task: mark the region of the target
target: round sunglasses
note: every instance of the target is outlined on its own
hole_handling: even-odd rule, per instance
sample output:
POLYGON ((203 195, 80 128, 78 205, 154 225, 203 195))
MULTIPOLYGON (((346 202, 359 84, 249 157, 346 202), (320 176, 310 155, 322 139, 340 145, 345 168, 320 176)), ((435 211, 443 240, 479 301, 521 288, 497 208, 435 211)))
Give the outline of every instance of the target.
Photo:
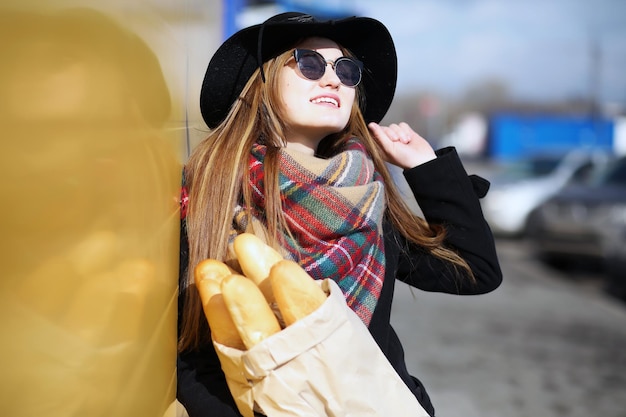
POLYGON ((356 87, 361 81, 363 65, 361 61, 351 58, 343 56, 338 58, 334 61, 327 60, 317 51, 305 49, 294 49, 293 56, 302 75, 309 80, 316 81, 322 78, 325 74, 327 63, 331 65, 337 76, 342 84, 349 87, 356 87))

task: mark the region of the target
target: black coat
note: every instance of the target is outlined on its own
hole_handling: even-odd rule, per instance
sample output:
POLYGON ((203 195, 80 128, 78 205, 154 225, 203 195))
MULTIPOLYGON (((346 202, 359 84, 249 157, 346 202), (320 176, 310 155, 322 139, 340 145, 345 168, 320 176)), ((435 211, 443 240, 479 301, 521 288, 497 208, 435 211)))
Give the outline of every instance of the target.
MULTIPOLYGON (((477 282, 473 285, 466 279, 457 276, 449 265, 425 252, 421 248, 409 243, 386 222, 384 227, 386 266, 385 279, 380 297, 369 326, 370 332, 388 359, 428 413, 434 417, 434 408, 421 382, 409 374, 405 364, 403 347, 390 324, 390 316, 396 279, 425 291, 467 295, 487 293, 497 288, 503 280, 491 232, 483 217, 479 200, 487 191, 489 183, 480 177, 467 175, 454 148, 447 148, 437 152, 438 158, 417 167, 404 171, 404 175, 428 223, 444 224, 447 229, 446 244, 457 251, 467 261, 475 275, 477 282)), ((229 393, 219 362, 211 344, 199 351, 181 353, 178 358, 178 379, 177 398, 185 407, 191 417, 221 417, 240 416, 229 393)), ((181 265, 186 265, 184 248, 186 244, 184 237, 181 243, 181 265)))

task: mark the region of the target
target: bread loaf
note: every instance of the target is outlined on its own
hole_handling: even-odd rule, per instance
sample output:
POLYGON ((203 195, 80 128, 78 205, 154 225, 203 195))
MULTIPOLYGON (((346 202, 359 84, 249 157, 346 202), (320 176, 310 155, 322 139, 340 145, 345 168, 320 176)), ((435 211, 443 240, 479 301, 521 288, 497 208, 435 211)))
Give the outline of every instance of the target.
POLYGON ((204 313, 210 327, 212 339, 223 345, 242 350, 246 347, 236 327, 224 302, 220 284, 225 277, 231 274, 231 270, 226 264, 214 259, 206 259, 197 264, 194 270, 194 280, 202 302, 204 313))
POLYGON ((206 279, 196 283, 201 298, 205 316, 209 324, 212 339, 220 344, 241 350, 245 350, 245 346, 238 330, 234 323, 221 293, 220 283, 214 280, 206 279))
POLYGON ((271 269, 269 277, 276 303, 286 326, 288 326, 310 314, 323 304, 327 297, 325 293, 309 274, 296 262, 289 260, 281 260, 274 265, 271 269))
POLYGON ((257 285, 250 279, 241 275, 236 274, 232 274, 223 279, 221 285, 221 289, 225 303, 246 348, 250 349, 258 343, 281 330, 281 328, 277 319, 257 285))
POLYGON ((271 267, 276 263, 283 259, 282 255, 255 235, 250 233, 242 233, 236 237, 233 243, 233 248, 243 274, 254 282, 259 288, 265 297, 268 303, 272 304, 275 301, 272 292, 271 286, 268 279, 271 267))
POLYGON ((196 284, 205 279, 214 280, 220 284, 223 278, 235 272, 231 269, 224 263, 215 259, 208 258, 210 259, 205 259, 198 263, 194 269, 194 280, 196 284))

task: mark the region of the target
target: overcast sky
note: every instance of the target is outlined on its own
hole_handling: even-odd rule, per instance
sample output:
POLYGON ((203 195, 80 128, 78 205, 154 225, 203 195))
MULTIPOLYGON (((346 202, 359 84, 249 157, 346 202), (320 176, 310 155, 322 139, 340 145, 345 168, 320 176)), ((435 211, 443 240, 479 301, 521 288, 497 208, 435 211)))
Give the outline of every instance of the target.
POLYGON ((560 99, 575 96, 588 96, 593 89, 591 80, 593 73, 598 74, 600 100, 626 104, 626 0, 360 0, 345 1, 362 14, 377 18, 387 25, 395 40, 399 58, 399 92, 415 89, 431 88, 449 94, 457 94, 471 84, 487 79, 499 79, 507 83, 509 92, 516 97, 535 99, 560 99), (593 44, 599 59, 594 61, 593 44))

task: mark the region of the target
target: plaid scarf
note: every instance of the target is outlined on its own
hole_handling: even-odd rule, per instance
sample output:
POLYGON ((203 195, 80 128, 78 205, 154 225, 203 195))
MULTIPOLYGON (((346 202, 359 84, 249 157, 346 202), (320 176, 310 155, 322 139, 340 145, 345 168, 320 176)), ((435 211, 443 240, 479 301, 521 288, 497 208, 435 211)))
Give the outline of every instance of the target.
MULTIPOLYGON (((329 159, 322 159, 285 148, 279 150, 279 178, 283 212, 292 236, 283 234, 281 243, 288 257, 298 262, 315 279, 331 278, 335 280, 344 293, 348 305, 368 326, 382 289, 385 267, 384 245, 382 234, 382 220, 384 209, 384 187, 381 177, 376 171, 362 144, 354 138, 347 142, 343 151, 329 159)), ((238 206, 234 220, 234 228, 240 232, 247 230, 248 214, 252 215, 255 223, 264 223, 264 160, 267 150, 265 146, 256 144, 250 153, 250 179, 253 192, 253 207, 245 208, 238 206)))

